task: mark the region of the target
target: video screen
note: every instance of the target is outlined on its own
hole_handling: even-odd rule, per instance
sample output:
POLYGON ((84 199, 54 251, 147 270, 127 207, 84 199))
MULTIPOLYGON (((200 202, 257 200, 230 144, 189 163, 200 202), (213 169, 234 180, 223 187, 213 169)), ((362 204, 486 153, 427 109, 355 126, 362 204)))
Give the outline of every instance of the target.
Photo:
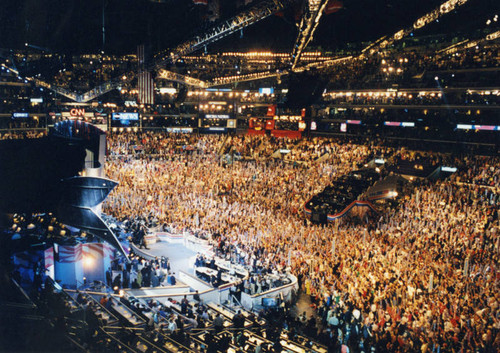
POLYGON ((267 307, 274 307, 278 306, 278 299, 276 298, 262 298, 262 306, 267 307))
POLYGON ((114 125, 119 122, 120 127, 121 126, 130 126, 133 121, 134 123, 139 121, 139 113, 133 112, 119 112, 117 113, 112 113, 112 120, 114 124, 112 125, 114 125))

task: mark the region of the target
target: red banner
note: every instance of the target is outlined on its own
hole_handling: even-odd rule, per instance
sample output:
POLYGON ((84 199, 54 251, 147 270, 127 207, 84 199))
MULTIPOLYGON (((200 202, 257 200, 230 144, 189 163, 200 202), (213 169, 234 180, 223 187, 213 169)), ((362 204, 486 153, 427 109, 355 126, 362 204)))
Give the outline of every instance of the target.
POLYGON ((274 117, 276 114, 276 110, 277 106, 275 105, 271 105, 269 106, 268 107, 267 112, 267 116, 274 117))
POLYGON ((336 12, 342 9, 343 8, 343 4, 342 1, 336 0, 330 0, 330 1, 327 5, 324 11, 326 15, 327 14, 331 14, 336 12))

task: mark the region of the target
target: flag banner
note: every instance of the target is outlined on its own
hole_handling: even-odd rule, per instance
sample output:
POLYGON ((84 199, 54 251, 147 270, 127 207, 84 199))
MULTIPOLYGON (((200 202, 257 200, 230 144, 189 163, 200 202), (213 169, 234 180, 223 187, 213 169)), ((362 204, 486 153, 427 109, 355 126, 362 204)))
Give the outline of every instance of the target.
POLYGON ((64 246, 60 245, 59 248, 59 263, 73 263, 81 261, 82 257, 82 249, 81 244, 79 244, 75 246, 64 246))
POLYGON ((139 73, 138 82, 138 101, 142 104, 154 104, 154 82, 151 73, 148 71, 143 71, 139 73))

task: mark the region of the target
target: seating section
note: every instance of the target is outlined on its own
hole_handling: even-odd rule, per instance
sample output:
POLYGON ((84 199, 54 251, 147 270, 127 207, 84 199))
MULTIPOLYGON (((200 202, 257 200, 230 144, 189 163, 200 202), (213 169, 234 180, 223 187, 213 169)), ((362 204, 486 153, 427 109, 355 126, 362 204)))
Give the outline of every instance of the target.
MULTIPOLYGON (((68 325, 68 339, 83 351, 132 352, 254 352, 257 346, 261 345, 263 353, 273 351, 280 347, 290 352, 303 353, 311 351, 327 353, 326 346, 277 325, 270 318, 279 312, 263 312, 259 315, 241 308, 235 308, 211 303, 207 304, 193 300, 189 301, 185 298, 179 303, 171 298, 147 299, 104 293, 57 289, 55 291, 62 300, 67 311, 66 321, 74 320, 75 324, 68 325), (81 319, 75 320, 71 318, 79 314, 81 319)), ((286 314, 280 311, 279 316, 286 314)))

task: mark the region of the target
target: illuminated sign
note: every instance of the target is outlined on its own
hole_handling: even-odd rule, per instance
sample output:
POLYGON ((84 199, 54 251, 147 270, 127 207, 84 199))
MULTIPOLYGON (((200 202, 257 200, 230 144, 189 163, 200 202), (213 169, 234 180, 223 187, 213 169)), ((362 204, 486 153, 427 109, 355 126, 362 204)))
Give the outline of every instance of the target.
POLYGON ((261 94, 265 94, 269 95, 274 93, 274 88, 259 88, 259 93, 261 94))
POLYGON ((118 112, 116 113, 112 113, 112 119, 115 120, 139 120, 139 113, 131 112, 118 112))
POLYGON ((167 128, 167 132, 172 133, 191 133, 193 132, 193 128, 173 128, 169 127, 171 128, 167 128))
POLYGON ((29 113, 21 112, 16 112, 12 114, 12 118, 29 118, 29 113))
POLYGON ((302 117, 300 116, 296 116, 283 115, 279 116, 275 116, 274 119, 277 120, 294 121, 298 121, 302 120, 302 117))
POLYGON ((450 167, 445 166, 441 167, 441 170, 445 172, 449 172, 454 173, 458 170, 457 169, 456 167, 450 167))
POLYGON ((341 123, 340 126, 340 131, 343 132, 347 132, 347 124, 345 123, 341 123))
POLYGON ((347 124, 361 125, 361 120, 347 120, 347 122, 346 120, 347 124))
POLYGON ((74 117, 81 117, 85 116, 85 109, 81 108, 80 109, 76 108, 74 108, 70 110, 70 115, 74 117))
POLYGON ((236 119, 230 119, 229 121, 228 119, 227 126, 229 128, 236 128, 236 119))
POLYGON ((207 119, 229 119, 230 117, 229 115, 225 114, 206 114, 205 117, 207 119))
POLYGON ((43 98, 31 98, 30 101, 32 103, 43 103, 43 98))
POLYGON ((386 126, 407 127, 415 127, 415 123, 413 122, 399 122, 385 121, 384 124, 386 126))
POLYGON ((313 122, 312 120, 310 129, 313 131, 317 130, 317 124, 314 120, 313 122))
POLYGON ((137 107, 138 105, 136 101, 132 100, 127 100, 124 102, 125 106, 130 107, 137 107))
POLYGON ((173 94, 177 93, 177 89, 168 87, 164 87, 159 89, 159 92, 165 94, 173 94))
POLYGON ((477 130, 496 131, 500 131, 500 126, 488 125, 481 125, 461 124, 457 124, 456 129, 473 130, 477 130))

